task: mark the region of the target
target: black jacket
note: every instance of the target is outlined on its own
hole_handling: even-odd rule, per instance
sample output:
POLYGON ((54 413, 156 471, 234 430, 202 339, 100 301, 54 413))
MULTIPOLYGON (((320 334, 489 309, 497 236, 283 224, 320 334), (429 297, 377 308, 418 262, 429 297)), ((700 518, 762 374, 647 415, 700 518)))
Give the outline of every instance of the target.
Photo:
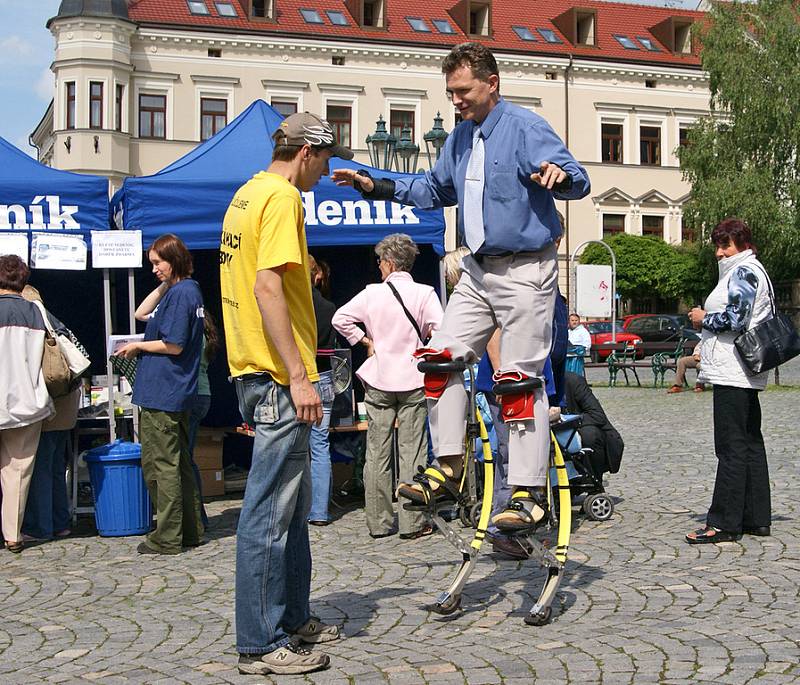
POLYGON ((565 407, 568 414, 581 414, 583 418, 582 426, 596 426, 603 433, 608 469, 612 474, 619 471, 624 448, 624 441, 608 419, 602 407, 583 376, 568 372, 565 376, 565 407))

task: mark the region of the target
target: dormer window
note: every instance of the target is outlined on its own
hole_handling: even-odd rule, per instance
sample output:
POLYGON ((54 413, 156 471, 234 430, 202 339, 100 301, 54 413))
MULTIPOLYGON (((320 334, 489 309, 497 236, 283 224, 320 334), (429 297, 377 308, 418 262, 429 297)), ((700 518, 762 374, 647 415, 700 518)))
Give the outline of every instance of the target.
POLYGON ((344 4, 346 8, 356 24, 361 27, 386 28, 386 4, 388 0, 344 0, 344 4))
POLYGON ((692 23, 680 23, 676 22, 674 25, 675 47, 674 52, 681 54, 691 54, 692 50, 691 31, 692 23))
POLYGON ((251 0, 250 9, 250 16, 256 19, 274 19, 274 13, 273 0, 251 0))
POLYGON ((490 33, 490 5, 470 2, 469 13, 469 34, 476 36, 488 36, 490 33))
POLYGON ((693 54, 693 44, 691 30, 693 23, 690 18, 677 16, 678 17, 670 17, 649 29, 653 36, 671 52, 680 55, 688 55, 693 54))
POLYGON ((595 32, 595 11, 588 11, 576 10, 576 44, 592 46, 596 45, 595 32))
POLYGON ((578 46, 596 46, 597 24, 596 9, 585 9, 573 7, 554 18, 552 22, 567 39, 572 44, 578 46))

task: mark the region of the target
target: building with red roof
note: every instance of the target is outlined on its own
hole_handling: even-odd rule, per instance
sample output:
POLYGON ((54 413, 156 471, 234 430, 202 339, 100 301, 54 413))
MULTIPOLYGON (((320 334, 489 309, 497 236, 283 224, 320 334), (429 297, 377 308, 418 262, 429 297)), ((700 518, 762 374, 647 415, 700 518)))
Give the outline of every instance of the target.
POLYGON ((692 122, 709 114, 709 90, 690 28, 705 14, 686 10, 597 1, 459 0, 137 0, 65 0, 48 25, 56 40, 53 68, 57 95, 33 135, 43 160, 59 168, 107 175, 117 187, 125 176, 148 174, 159 170, 223 127, 259 97, 283 113, 306 110, 324 114, 361 161, 369 162, 367 139, 381 117, 398 140, 405 131, 412 169, 429 167, 425 138, 439 112, 446 131, 456 124, 456 114, 446 97, 440 62, 452 46, 471 39, 489 46, 499 61, 502 96, 545 117, 589 171, 593 188, 591 196, 563 207, 570 233, 561 251, 617 231, 657 235, 674 243, 683 239, 682 208, 690 189, 682 179, 675 152, 692 122), (415 160, 413 144, 421 148, 415 160))

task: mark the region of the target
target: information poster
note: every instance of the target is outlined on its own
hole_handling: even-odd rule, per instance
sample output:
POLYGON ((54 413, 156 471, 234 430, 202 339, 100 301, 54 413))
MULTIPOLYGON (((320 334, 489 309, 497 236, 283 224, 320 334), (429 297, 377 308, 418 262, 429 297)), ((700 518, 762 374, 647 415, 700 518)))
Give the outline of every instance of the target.
POLYGON ((32 237, 30 266, 35 269, 70 270, 85 270, 87 263, 87 245, 82 237, 70 235, 59 235, 51 233, 33 233, 32 237))
POLYGON ((608 265, 578 265, 576 269, 576 313, 582 317, 601 318, 611 318, 612 312, 612 268, 608 265))
POLYGON ((92 268, 138 268, 142 266, 142 235, 140 230, 114 230, 110 231, 91 231, 92 249, 92 268))
POLYGON ((27 233, 20 234, 18 233, 0 233, 0 255, 18 255, 27 265, 29 260, 29 242, 27 233))

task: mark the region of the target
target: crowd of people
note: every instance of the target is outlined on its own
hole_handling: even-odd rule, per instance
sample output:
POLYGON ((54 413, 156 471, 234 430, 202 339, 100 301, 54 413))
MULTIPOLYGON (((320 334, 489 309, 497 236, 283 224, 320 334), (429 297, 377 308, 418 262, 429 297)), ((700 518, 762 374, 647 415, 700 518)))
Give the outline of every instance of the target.
MULTIPOLYGON (((546 488, 551 424, 563 410, 586 416, 580 435, 593 454, 589 467, 598 475, 618 469, 623 443, 581 375, 563 374, 569 346, 590 348, 589 334, 558 291, 556 246, 563 230, 553 200, 577 200, 590 193, 589 176, 543 118, 501 98, 499 69, 491 52, 477 43, 455 46, 442 64, 447 90, 461 118, 431 171, 390 180, 350 168, 333 169, 332 179, 371 200, 390 200, 423 208, 459 205, 458 230, 465 246, 446 260, 450 300, 444 312, 434 288, 415 282, 410 274, 419 248, 403 233, 388 235, 374 247, 380 278, 337 309, 330 299, 330 269, 308 253, 301 196, 329 172, 330 158, 353 159, 353 152, 338 143, 330 123, 308 112, 289 115, 275 131, 272 162, 237 191, 224 217, 220 277, 227 361, 242 417, 254 430, 252 460, 237 530, 235 594, 238 667, 243 674, 301 674, 329 666, 329 656, 308 646, 337 640, 341 631, 312 615, 309 602, 312 564, 308 525, 328 525, 331 478, 328 430, 334 394, 330 355, 340 339, 366 349, 367 359, 356 373, 364 388, 368 424, 364 475, 367 531, 374 539, 396 534, 410 540, 433 532, 422 513, 393 506, 392 441, 396 429, 399 466, 397 493, 400 503, 451 502, 462 478, 467 399, 462 373, 419 373, 417 361, 459 361, 479 365, 478 386, 486 395, 499 442, 490 536, 496 551, 521 559, 528 553, 514 534, 548 521, 546 488), (428 434, 435 460, 428 459, 428 434)), ((132 397, 141 412, 142 469, 157 515, 157 524, 137 549, 142 554, 175 554, 201 543, 207 523, 191 447, 211 399, 205 371, 221 342, 194 280, 191 253, 176 235, 159 237, 146 252, 159 285, 140 303, 135 316, 146 323, 144 341, 128 343, 118 354, 138 361, 132 397)), ((749 229, 740 220, 727 220, 711 233, 720 266, 720 283, 690 318, 703 335, 699 348, 700 382, 714 384, 714 437, 719 466, 706 526, 685 536, 692 545, 770 534, 770 494, 758 396, 767 376, 747 374, 734 350, 734 338, 770 316, 769 279, 756 257, 749 229)), ((69 534, 63 466, 66 433, 75 420, 73 394, 52 400, 40 370, 46 330, 39 308, 23 297, 29 270, 19 258, 0 256, 0 452, 3 536, 10 551, 22 551, 25 533, 42 538, 69 534)))

